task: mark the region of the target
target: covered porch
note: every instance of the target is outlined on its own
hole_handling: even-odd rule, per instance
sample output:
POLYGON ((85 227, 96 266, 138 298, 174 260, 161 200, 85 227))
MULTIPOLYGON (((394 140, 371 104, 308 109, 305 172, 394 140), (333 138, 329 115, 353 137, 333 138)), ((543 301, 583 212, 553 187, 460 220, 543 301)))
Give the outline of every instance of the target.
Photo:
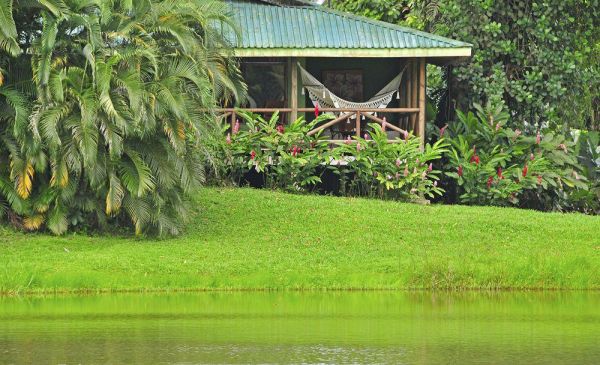
POLYGON ((235 108, 223 108, 218 111, 231 123, 235 123, 240 109, 268 117, 278 110, 283 125, 302 116, 309 120, 315 119, 315 111, 331 114, 331 120, 319 124, 310 133, 320 133, 332 142, 342 141, 352 136, 362 136, 367 130, 369 123, 385 123, 389 138, 394 139, 407 131, 425 139, 427 63, 443 64, 463 59, 471 55, 471 46, 465 43, 402 27, 295 1, 287 5, 274 4, 270 1, 230 0, 235 22, 241 27, 240 38, 236 38, 236 53, 241 59, 242 73, 248 85, 248 102, 235 108), (316 95, 315 89, 303 82, 303 68, 321 87, 316 95), (387 90, 386 94, 371 103, 366 103, 383 90, 387 90), (394 84, 391 94, 389 84, 400 74, 399 82, 394 84))

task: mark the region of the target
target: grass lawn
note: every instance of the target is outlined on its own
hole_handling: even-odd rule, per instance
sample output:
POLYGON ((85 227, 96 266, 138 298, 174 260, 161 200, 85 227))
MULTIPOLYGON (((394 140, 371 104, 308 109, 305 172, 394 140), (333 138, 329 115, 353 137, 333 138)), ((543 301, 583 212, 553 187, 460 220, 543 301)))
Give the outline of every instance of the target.
POLYGON ((205 189, 197 196, 198 209, 185 234, 178 238, 163 240, 73 235, 54 237, 49 235, 16 233, 8 228, 0 228, 0 292, 11 294, 28 292, 199 289, 393 289, 426 288, 462 289, 481 288, 525 288, 600 289, 600 218, 574 214, 553 214, 504 208, 448 206, 424 206, 374 200, 292 195, 262 190, 242 189, 205 189))

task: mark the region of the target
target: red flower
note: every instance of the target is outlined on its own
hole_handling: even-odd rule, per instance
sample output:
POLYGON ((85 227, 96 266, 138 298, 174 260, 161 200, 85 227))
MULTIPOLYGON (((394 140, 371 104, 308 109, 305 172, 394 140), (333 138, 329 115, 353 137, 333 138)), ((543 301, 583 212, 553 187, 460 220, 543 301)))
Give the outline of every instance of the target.
POLYGON ((227 144, 231 144, 231 136, 229 132, 226 137, 226 142, 227 144))
POLYGON ((446 128, 447 130, 448 124, 447 124, 441 128, 440 131, 440 138, 444 136, 445 132, 446 128))
POLYGON ((250 154, 251 160, 254 160, 256 156, 256 153, 253 149, 250 154))
POLYGON ((315 117, 318 118, 319 116, 319 105, 317 102, 315 105, 315 111, 314 109, 315 117))
POLYGON ((463 176, 463 168, 464 167, 460 166, 458 168, 458 176, 461 177, 463 176))
POLYGON ((490 176, 487 181, 487 188, 490 189, 492 184, 494 180, 494 177, 492 176, 490 176))
POLYGON ((497 171, 497 175, 499 179, 503 179, 504 178, 503 176, 503 172, 502 167, 498 167, 497 171))
POLYGON ((522 171, 522 176, 525 177, 526 177, 528 172, 528 167, 526 163, 522 171))
POLYGON ((280 124, 278 124, 276 128, 277 132, 281 134, 285 133, 284 132, 284 126, 280 124))
POLYGON ((296 157, 298 153, 301 150, 296 146, 294 145, 292 149, 292 156, 295 157, 296 157))
POLYGON ((476 163, 477 165, 480 164, 480 157, 476 154, 472 156, 470 162, 472 163, 476 163))
POLYGON ((234 124, 232 132, 234 133, 232 134, 237 134, 239 132, 240 126, 239 120, 236 120, 235 124, 234 124))

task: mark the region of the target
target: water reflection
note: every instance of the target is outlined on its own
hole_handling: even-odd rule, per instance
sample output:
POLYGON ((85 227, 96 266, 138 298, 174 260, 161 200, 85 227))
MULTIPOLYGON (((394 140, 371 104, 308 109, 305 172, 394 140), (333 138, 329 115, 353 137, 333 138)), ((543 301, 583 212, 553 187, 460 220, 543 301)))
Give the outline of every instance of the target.
POLYGON ((280 363, 289 364, 456 364, 493 363, 497 364, 600 363, 600 293, 590 292, 503 293, 360 292, 336 292, 332 293, 217 293, 89 296, 85 297, 0 298, 0 363, 135 363, 228 364, 280 363))

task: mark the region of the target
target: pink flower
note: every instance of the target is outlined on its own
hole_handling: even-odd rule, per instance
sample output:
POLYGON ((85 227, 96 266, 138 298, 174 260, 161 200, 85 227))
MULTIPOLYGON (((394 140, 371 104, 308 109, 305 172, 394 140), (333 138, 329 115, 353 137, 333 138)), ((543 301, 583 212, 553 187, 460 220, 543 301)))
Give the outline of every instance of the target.
POLYGON ((532 162, 535 158, 535 156, 532 152, 530 155, 530 159, 532 162))
POLYGON ((363 137, 364 137, 365 140, 369 140, 370 138, 369 134, 365 133, 363 137))
POLYGON ((432 163, 430 163, 427 170, 429 172, 431 172, 433 169, 432 163))
POLYGON ((357 152, 360 152, 361 148, 361 146, 359 142, 357 142, 356 148, 357 152))
POLYGON ((537 184, 540 185, 542 184, 542 177, 541 175, 537 175, 537 184))
POLYGON ((235 124, 234 124, 232 132, 234 133, 232 134, 236 134, 238 133, 240 129, 240 125, 239 120, 236 120, 235 124))
POLYGON ((228 145, 231 144, 231 136, 229 132, 226 137, 226 142, 228 145))
POLYGON ((537 131, 536 138, 536 143, 538 146, 541 142, 541 135, 539 131, 537 131))
POLYGON ((351 143, 351 137, 349 136, 347 136, 347 138, 344 143, 348 145, 352 144, 351 143))
POLYGON ((404 139, 406 143, 409 139, 409 135, 408 131, 403 131, 404 139))
POLYGON ((518 129, 516 129, 515 132, 515 138, 519 137, 522 133, 522 131, 518 129))
POLYGON ((408 164, 407 166, 406 164, 404 171, 404 177, 407 177, 409 174, 408 164))
POLYGON ((252 149, 250 156, 252 161, 253 160, 256 158, 256 152, 253 150, 252 149))
POLYGON ((528 167, 526 163, 522 171, 522 176, 525 177, 527 176, 528 172, 528 167))
POLYGON ((458 176, 461 177, 463 176, 463 168, 460 164, 458 168, 458 169, 457 173, 458 171, 458 176))
POLYGON ((386 130, 387 125, 387 121, 385 117, 384 116, 382 125, 381 127, 383 132, 387 131, 386 130))
POLYGON ((444 125, 440 130, 440 138, 442 138, 443 137, 448 126, 448 124, 444 125))
POLYGON ((401 166, 401 161, 400 159, 396 159, 396 162, 395 163, 398 168, 401 166))
POLYGON ((301 150, 296 146, 294 145, 292 149, 292 156, 295 157, 296 157, 298 153, 301 150))
POLYGON ((420 165, 420 160, 418 157, 415 162, 416 162, 417 165, 420 165))
POLYGON ((576 180, 580 180, 580 177, 576 171, 573 171, 573 175, 576 180))
POLYGON ((504 178, 503 176, 503 172, 502 167, 498 167, 497 171, 497 175, 499 179, 503 179, 504 178))
POLYGON ((395 175, 396 179, 399 179, 401 175, 399 174, 401 173, 396 173, 395 175))
POLYGON ((568 150, 566 145, 561 143, 558 147, 564 151, 566 154, 568 150))
POLYGON ((487 181, 487 188, 490 189, 492 184, 494 180, 494 177, 492 176, 490 176, 487 181))
POLYGON ((438 186, 438 182, 436 179, 433 184, 434 187, 437 187, 438 186))
POLYGON ((285 133, 284 132, 284 126, 280 124, 278 124, 276 128, 277 132, 281 134, 285 133))
POLYGON ((497 123, 495 128, 496 130, 497 133, 499 131, 501 127, 500 123, 497 123))

